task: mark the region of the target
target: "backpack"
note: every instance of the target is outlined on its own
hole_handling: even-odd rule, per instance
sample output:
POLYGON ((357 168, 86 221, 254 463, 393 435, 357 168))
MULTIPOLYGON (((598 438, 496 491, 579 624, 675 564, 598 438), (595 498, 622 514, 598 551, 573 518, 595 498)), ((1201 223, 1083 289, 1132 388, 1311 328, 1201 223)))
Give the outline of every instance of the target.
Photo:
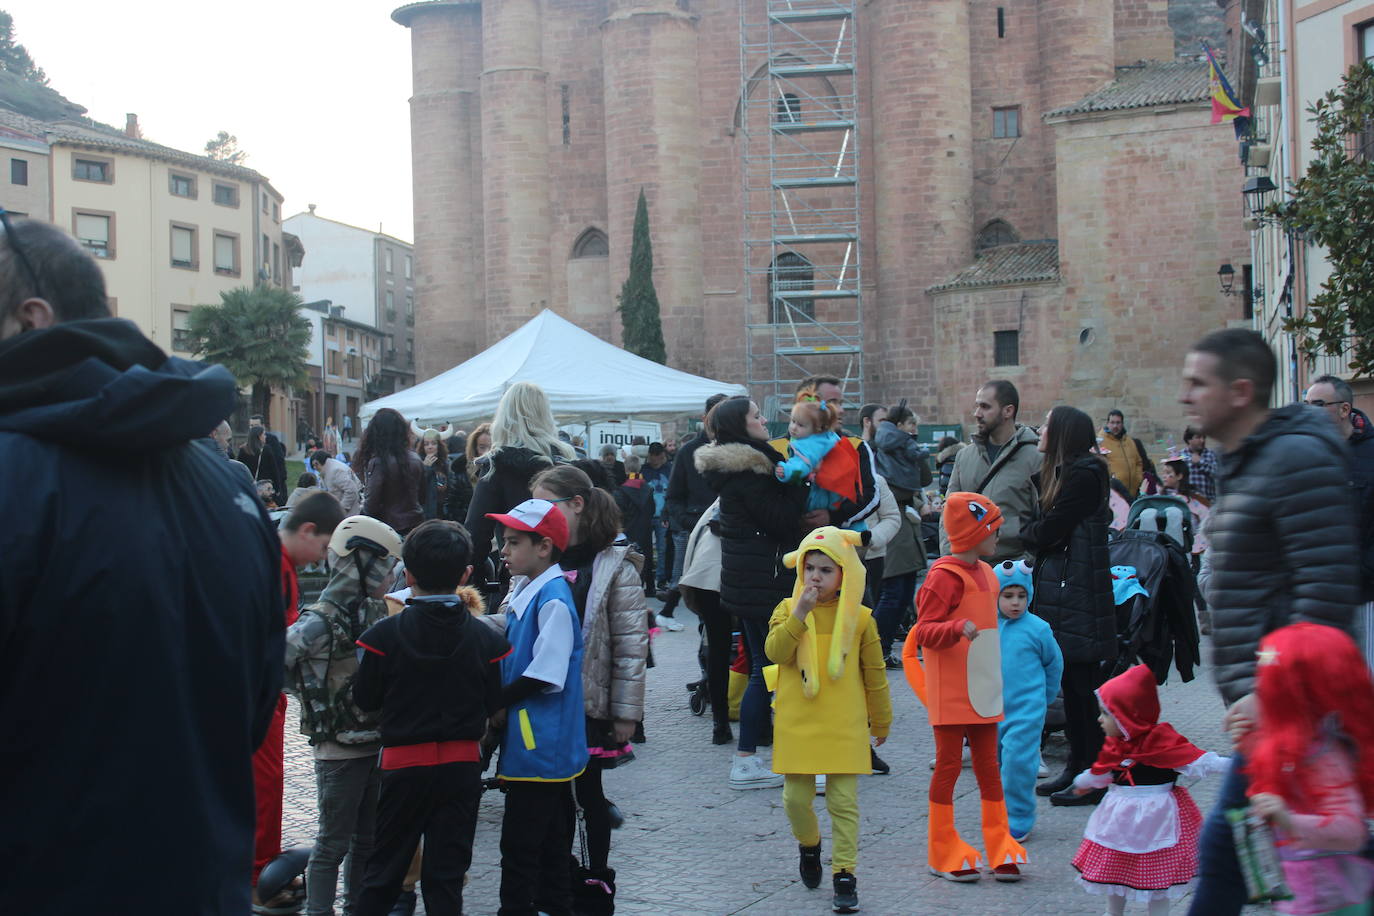
POLYGON ((1186 554, 1191 554, 1195 535, 1192 513, 1187 503, 1179 497, 1159 494, 1139 497, 1132 503, 1126 524, 1126 529, 1166 534, 1182 547, 1186 554))

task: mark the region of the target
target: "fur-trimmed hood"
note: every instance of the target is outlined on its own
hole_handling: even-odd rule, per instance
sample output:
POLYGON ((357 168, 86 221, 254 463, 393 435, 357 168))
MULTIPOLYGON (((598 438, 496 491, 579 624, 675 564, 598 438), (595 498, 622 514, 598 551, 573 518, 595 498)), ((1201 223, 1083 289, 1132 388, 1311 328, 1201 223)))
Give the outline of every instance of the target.
POLYGON ((741 473, 751 473, 771 476, 782 457, 764 442, 756 446, 745 443, 712 443, 697 449, 694 456, 695 468, 715 487, 711 479, 741 473))

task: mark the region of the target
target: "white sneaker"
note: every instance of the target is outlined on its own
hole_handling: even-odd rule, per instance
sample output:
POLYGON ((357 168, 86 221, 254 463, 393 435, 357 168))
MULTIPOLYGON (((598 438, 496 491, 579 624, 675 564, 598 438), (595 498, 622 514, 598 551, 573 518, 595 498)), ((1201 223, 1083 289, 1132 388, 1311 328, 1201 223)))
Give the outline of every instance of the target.
POLYGON ((671 632, 678 632, 683 630, 684 626, 673 618, 661 615, 656 615, 656 623, 659 628, 671 632))
POLYGON ((1050 774, 1049 770, 1045 763, 1042 756, 1039 761, 1038 768, 1037 777, 1041 779, 1048 778, 1050 774))
MULTIPOLYGON (((971 748, 967 745, 963 745, 961 764, 963 768, 968 768, 972 766, 971 748)), ((929 765, 930 770, 935 770, 937 765, 937 758, 931 758, 929 765)))
POLYGON ((744 757, 734 756, 729 779, 729 788, 739 790, 775 788, 783 785, 784 775, 773 773, 758 755, 744 757))
POLYGON ((826 775, 821 774, 815 777, 816 795, 821 796, 825 796, 827 779, 826 775))

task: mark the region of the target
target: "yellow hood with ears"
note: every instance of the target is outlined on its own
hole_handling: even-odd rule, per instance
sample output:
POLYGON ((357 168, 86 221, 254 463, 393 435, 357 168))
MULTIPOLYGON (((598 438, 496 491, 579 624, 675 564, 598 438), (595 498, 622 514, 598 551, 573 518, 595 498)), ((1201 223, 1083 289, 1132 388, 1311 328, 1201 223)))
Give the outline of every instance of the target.
MULTIPOLYGON (((794 608, 805 588, 803 558, 806 553, 820 551, 834 560, 843 573, 838 599, 835 627, 825 667, 830 679, 838 679, 844 672, 847 658, 854 649, 865 585, 866 572, 855 548, 862 543, 861 533, 826 525, 805 536, 796 550, 784 555, 784 566, 798 570, 792 598, 794 608)), ((820 667, 812 617, 807 617, 807 632, 799 642, 797 657, 805 696, 812 698, 820 691, 820 667)))

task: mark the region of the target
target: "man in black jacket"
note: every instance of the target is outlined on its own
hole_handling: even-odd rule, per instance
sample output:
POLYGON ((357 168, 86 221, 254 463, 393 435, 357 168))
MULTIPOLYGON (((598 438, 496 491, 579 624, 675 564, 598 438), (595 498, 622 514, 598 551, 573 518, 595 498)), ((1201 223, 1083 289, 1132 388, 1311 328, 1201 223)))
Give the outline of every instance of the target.
POLYGON ((282 554, 278 538, 248 481, 203 439, 238 402, 238 384, 225 369, 168 357, 129 321, 110 318, 101 270, 77 243, 50 224, 17 220, 0 237, 0 465, 7 475, 0 499, 0 635, 7 662, 0 673, 0 713, 8 727, 0 767, 0 805, 6 826, 0 837, 0 899, 6 912, 239 914, 249 912, 255 812, 251 758, 266 732, 281 687, 283 649, 282 554))
POLYGON ((263 467, 258 479, 268 479, 273 483, 276 499, 280 505, 284 505, 287 497, 286 481, 285 448, 279 437, 268 429, 262 415, 253 415, 250 419, 250 433, 253 428, 261 427, 264 431, 264 446, 263 467))
MULTIPOLYGON (((1355 514, 1350 511, 1347 467, 1335 427, 1316 410, 1303 404, 1268 410, 1277 369, 1274 355, 1260 334, 1247 329, 1225 329, 1205 336, 1185 357, 1181 402, 1187 406, 1188 420, 1221 447, 1220 498, 1212 509, 1210 535, 1212 572, 1206 597, 1212 609, 1214 669, 1217 685, 1228 708, 1224 724, 1235 741, 1253 728, 1257 718, 1254 692, 1257 644, 1266 633, 1291 623, 1308 622, 1349 629, 1358 595, 1358 559, 1355 514)), ((1239 914, 1247 893, 1223 810, 1246 805, 1246 783, 1241 755, 1237 752, 1215 808, 1208 817, 1200 841, 1200 882, 1189 912, 1195 916, 1239 914)))
MULTIPOLYGON (((1339 436, 1346 443, 1350 460, 1352 502, 1359 510, 1359 540, 1361 580, 1361 600, 1367 604, 1374 601, 1374 426, 1368 416, 1353 406, 1353 391, 1348 382, 1334 375, 1323 375, 1313 380, 1305 396, 1306 404, 1322 409, 1335 425, 1339 436)), ((1366 616, 1358 628, 1365 642, 1365 654, 1369 659, 1374 641, 1374 622, 1366 616)))

